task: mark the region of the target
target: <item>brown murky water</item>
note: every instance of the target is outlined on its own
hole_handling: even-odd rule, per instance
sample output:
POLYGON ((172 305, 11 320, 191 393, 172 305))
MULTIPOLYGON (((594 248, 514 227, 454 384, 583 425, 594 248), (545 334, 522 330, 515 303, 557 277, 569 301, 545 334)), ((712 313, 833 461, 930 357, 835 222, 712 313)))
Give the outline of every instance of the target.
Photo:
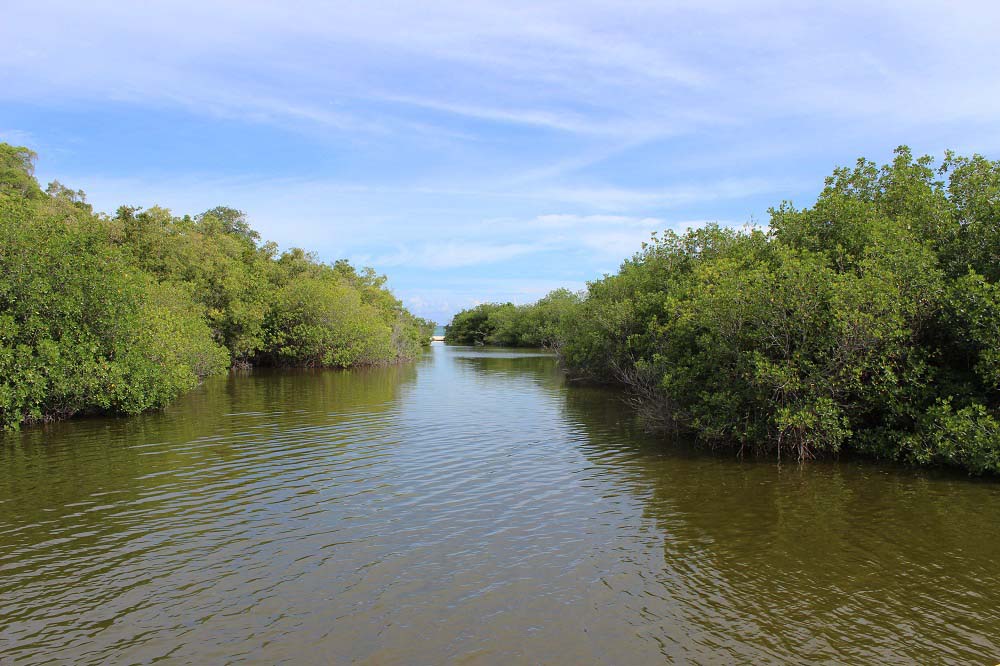
POLYGON ((643 435, 611 393, 567 386, 548 355, 438 346, 411 366, 359 372, 283 372, 213 380, 165 412, 131 419, 78 420, 0 438, 0 664, 240 663, 339 664, 655 664, 666 663, 996 664, 1000 659, 1000 483, 858 463, 820 463, 800 468, 678 451, 643 435))

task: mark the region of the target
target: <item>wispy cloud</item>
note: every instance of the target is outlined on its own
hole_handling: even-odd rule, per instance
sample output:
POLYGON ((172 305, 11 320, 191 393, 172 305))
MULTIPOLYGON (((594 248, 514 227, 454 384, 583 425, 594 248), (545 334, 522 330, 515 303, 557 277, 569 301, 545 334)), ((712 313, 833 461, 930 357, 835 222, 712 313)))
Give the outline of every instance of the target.
POLYGON ((403 265, 412 267, 432 269, 442 269, 491 264, 539 252, 547 248, 543 243, 498 243, 492 244, 485 242, 446 242, 418 244, 414 247, 402 247, 390 254, 372 256, 372 263, 379 266, 391 267, 403 265))
POLYGON ((446 113, 490 121, 533 126, 562 131, 589 134, 601 134, 614 133, 614 127, 589 120, 572 111, 557 112, 534 109, 521 109, 505 107, 491 107, 449 102, 444 100, 428 99, 396 95, 380 98, 386 101, 418 107, 446 113))
POLYGON ((652 217, 633 217, 618 215, 588 215, 566 214, 546 214, 535 218, 535 225, 540 228, 568 229, 582 227, 603 227, 612 228, 627 227, 647 229, 660 228, 666 224, 663 219, 652 217))
POLYGON ((717 219, 738 225, 784 198, 809 201, 831 168, 863 154, 883 160, 898 143, 912 143, 917 151, 996 151, 1000 143, 1000 42, 995 35, 1000 3, 888 2, 712 2, 471 0, 467 2, 337 2, 249 3, 232 0, 174 0, 165 3, 75 2, 68 0, 13 0, 4 5, 1 33, 0 138, 42 149, 38 173, 87 190, 97 207, 112 211, 120 203, 168 205, 183 214, 223 203, 245 208, 266 238, 316 249, 325 257, 358 256, 391 273, 394 286, 423 309, 469 303, 478 288, 490 299, 523 298, 527 283, 582 283, 636 250, 650 231, 717 219))
POLYGON ((15 145, 35 146, 39 142, 33 133, 27 131, 15 129, 4 129, 0 128, 0 141, 15 145))
POLYGON ((758 178, 746 178, 702 182, 647 189, 618 187, 554 187, 543 189, 536 193, 537 197, 549 200, 581 204, 601 210, 626 210, 678 207, 687 204, 741 198, 759 194, 780 191, 781 183, 758 178))

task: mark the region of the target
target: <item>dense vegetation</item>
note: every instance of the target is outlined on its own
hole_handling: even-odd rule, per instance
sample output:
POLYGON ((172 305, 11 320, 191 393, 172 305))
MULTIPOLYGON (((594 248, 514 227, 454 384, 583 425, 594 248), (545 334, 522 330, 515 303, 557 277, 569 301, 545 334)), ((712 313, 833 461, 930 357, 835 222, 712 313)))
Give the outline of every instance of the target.
POLYGON ((131 414, 164 405, 204 377, 237 365, 347 366, 390 363, 413 357, 429 339, 433 325, 409 314, 370 268, 359 272, 344 260, 328 266, 298 248, 280 254, 274 243, 262 243, 240 211, 220 206, 195 217, 175 217, 167 209, 120 207, 114 216, 94 213, 82 194, 54 182, 43 192, 33 175, 34 152, 0 143, 0 429, 82 413, 99 412, 131 414))
MULTIPOLYGON (((805 459, 846 449, 915 463, 957 465, 977 474, 1000 470, 1000 162, 948 155, 940 165, 899 148, 892 163, 882 167, 861 159, 853 169, 836 169, 812 208, 798 209, 787 203, 772 210, 769 229, 732 230, 713 226, 685 233, 657 235, 614 274, 591 283, 582 302, 559 315, 554 343, 569 371, 593 380, 623 384, 660 426, 692 435, 709 444, 805 459)), ((460 313, 456 323, 491 340, 493 311, 460 313)))
POLYGON ((450 343, 520 347, 554 347, 558 342, 564 322, 580 303, 580 297, 566 289, 558 289, 533 304, 517 306, 511 303, 485 303, 458 313, 446 328, 445 340, 450 343))

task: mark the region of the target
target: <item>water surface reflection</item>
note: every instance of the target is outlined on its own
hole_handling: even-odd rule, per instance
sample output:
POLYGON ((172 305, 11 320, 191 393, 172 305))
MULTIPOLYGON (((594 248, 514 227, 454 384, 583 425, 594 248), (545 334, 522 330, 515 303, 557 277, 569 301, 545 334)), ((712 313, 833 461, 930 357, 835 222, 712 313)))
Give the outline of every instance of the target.
POLYGON ((568 386, 548 354, 437 346, 414 365, 357 372, 275 372, 213 380, 165 412, 124 420, 80 420, 5 436, 0 444, 0 654, 19 663, 229 663, 609 663, 987 663, 1000 657, 1000 616, 997 612, 1000 496, 997 484, 848 463, 781 467, 683 451, 646 436, 612 392, 568 386))

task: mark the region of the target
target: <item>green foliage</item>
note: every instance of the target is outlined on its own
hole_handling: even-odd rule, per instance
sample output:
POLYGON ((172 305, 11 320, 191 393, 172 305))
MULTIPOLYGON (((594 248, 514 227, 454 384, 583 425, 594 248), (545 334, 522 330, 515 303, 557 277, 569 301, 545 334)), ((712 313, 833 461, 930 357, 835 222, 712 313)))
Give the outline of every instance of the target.
POLYGON ((109 242, 106 231, 91 215, 60 199, 40 200, 0 194, 0 427, 17 427, 20 423, 66 417, 83 412, 135 413, 164 405, 180 393, 193 387, 200 377, 226 369, 228 354, 213 342, 207 326, 186 295, 161 285, 130 263, 128 256, 109 242))
POLYGON ((913 462, 923 464, 944 464, 963 467, 973 473, 996 472, 1000 469, 1000 424, 992 411, 975 402, 956 411, 950 398, 936 401, 921 420, 917 432, 903 439, 902 456, 913 462))
POLYGON ((483 303, 470 309, 464 310, 455 315, 450 324, 445 327, 445 341, 454 344, 471 344, 482 345, 490 341, 496 329, 496 320, 499 313, 505 310, 513 310, 515 306, 511 304, 483 303))
POLYGON ((55 181, 43 192, 33 177, 34 152, 0 143, 0 428, 16 428, 19 424, 96 412, 131 414, 163 406, 206 376, 224 371, 231 365, 273 364, 347 367, 360 364, 384 364, 412 358, 429 342, 434 323, 413 317, 385 287, 385 278, 368 269, 358 272, 346 262, 327 265, 299 249, 278 256, 275 244, 262 244, 241 211, 220 206, 195 217, 175 217, 165 208, 140 209, 122 206, 113 217, 94 214, 82 191, 74 191, 55 181))
POLYGON ((43 196, 34 175, 34 164, 37 157, 36 153, 24 147, 19 147, 4 143, 0 143, 0 195, 12 196, 27 199, 39 199, 43 196))
MULTIPOLYGON (((596 381, 621 383, 636 396, 653 423, 692 434, 713 446, 729 446, 803 459, 850 449, 914 463, 960 466, 974 473, 1000 473, 1000 183, 1000 162, 948 155, 940 168, 928 157, 915 159, 905 146, 882 168, 861 159, 853 169, 836 169, 812 208, 797 209, 787 202, 772 210, 769 229, 738 231, 711 226, 681 234, 655 236, 615 274, 589 284, 587 297, 561 314, 554 343, 570 372, 596 381)), ((506 339, 512 307, 461 312, 451 327, 480 333, 484 340, 506 339)))
POLYGON ((250 228, 242 211, 220 206, 192 218, 173 216, 170 211, 156 207, 144 211, 122 206, 109 222, 114 238, 131 253, 136 263, 162 281, 190 286, 192 297, 201 305, 214 338, 228 349, 236 365, 245 367, 258 364, 338 367, 390 363, 413 358, 428 344, 434 325, 411 315, 385 286, 386 279, 370 268, 359 271, 342 259, 331 266, 320 262, 314 255, 296 247, 279 255, 275 244, 259 244, 259 234, 250 228))
POLYGON ((567 317, 571 316, 580 302, 580 297, 567 289, 557 289, 531 305, 516 306, 510 303, 501 304, 487 303, 459 312, 446 328, 446 342, 458 344, 484 344, 515 347, 554 347, 558 344, 559 334, 567 317))
POLYGON ((269 258, 265 250, 259 249, 245 230, 231 231, 232 224, 225 224, 211 211, 195 218, 174 218, 168 210, 156 207, 144 211, 122 206, 109 223, 121 246, 131 253, 136 264, 165 281, 190 285, 193 297, 203 306, 206 319, 217 341, 226 346, 237 363, 247 364, 262 350, 264 342, 263 324, 267 308, 269 258))
POLYGON ((394 357, 392 329, 376 306, 362 302, 360 291, 338 280, 306 277, 288 283, 278 292, 269 324, 269 347, 279 363, 313 366, 344 367, 360 364, 375 364, 394 357))

